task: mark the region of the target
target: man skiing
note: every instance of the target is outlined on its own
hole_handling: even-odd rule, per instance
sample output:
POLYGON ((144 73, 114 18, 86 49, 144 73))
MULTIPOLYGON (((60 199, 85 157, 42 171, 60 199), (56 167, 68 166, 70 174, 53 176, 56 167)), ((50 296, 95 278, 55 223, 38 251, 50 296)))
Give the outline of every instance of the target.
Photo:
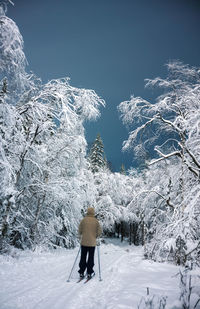
POLYGON ((84 273, 87 267, 87 279, 91 279, 94 274, 93 268, 94 264, 94 255, 96 244, 96 238, 100 236, 102 232, 101 226, 100 225, 98 221, 95 217, 95 213, 94 208, 91 207, 87 209, 87 214, 85 218, 81 220, 79 227, 79 235, 81 238, 81 257, 79 265, 79 269, 80 279, 84 279, 84 273), (88 259, 87 257, 88 254, 88 259))

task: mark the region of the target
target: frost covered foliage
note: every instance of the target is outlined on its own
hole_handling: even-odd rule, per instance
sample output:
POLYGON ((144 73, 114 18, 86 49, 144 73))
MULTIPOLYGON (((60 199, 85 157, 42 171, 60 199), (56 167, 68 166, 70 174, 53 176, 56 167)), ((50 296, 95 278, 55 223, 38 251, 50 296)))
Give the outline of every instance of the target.
POLYGON ((130 132, 128 140, 124 144, 124 149, 132 147, 137 155, 140 155, 140 150, 137 154, 139 143, 144 151, 148 151, 153 146, 157 156, 153 160, 149 162, 149 168, 145 175, 145 179, 146 183, 145 187, 141 192, 141 204, 145 210, 146 238, 146 253, 147 257, 164 260, 167 259, 174 261, 178 264, 185 264, 188 260, 193 259, 199 262, 199 254, 200 236, 199 232, 200 222, 199 210, 200 188, 199 175, 200 177, 200 153, 199 149, 200 139, 200 70, 178 62, 168 63, 169 76, 165 79, 157 78, 153 80, 147 80, 147 86, 158 86, 164 89, 164 93, 158 97, 155 103, 148 102, 148 101, 138 97, 131 97, 130 101, 123 102, 118 106, 122 116, 123 122, 128 124, 133 123, 135 128, 130 132))
MULTIPOLYGON (((4 96, 1 101, 1 169, 2 173, 1 202, 3 206, 2 211, 1 222, 3 238, 7 237, 10 243, 21 247, 38 243, 49 241, 56 245, 71 245, 75 236, 81 212, 81 207, 90 202, 93 190, 88 180, 92 178, 91 172, 88 170, 86 158, 86 143, 84 135, 83 121, 92 115, 90 108, 92 108, 94 117, 98 115, 97 105, 96 108, 90 100, 91 96, 98 106, 98 98, 94 92, 88 93, 88 111, 84 108, 80 112, 80 102, 85 91, 74 88, 69 85, 68 80, 55 80, 41 87, 36 94, 34 93, 26 103, 14 106, 8 104, 4 96), (60 124, 55 124, 55 118, 60 124)), ((86 100, 84 96, 83 104, 86 100)))
POLYGON ((156 151, 160 158, 157 161, 165 159, 173 156, 177 156, 182 158, 186 167, 196 176, 199 176, 200 163, 199 162, 200 154, 198 150, 199 137, 200 87, 200 69, 192 68, 177 62, 168 64, 169 76, 166 80, 159 78, 152 80, 147 80, 146 86, 158 86, 164 89, 164 94, 158 97, 157 102, 153 104, 139 97, 131 97, 130 101, 123 102, 118 106, 124 123, 133 123, 138 126, 130 132, 128 140, 124 144, 124 149, 133 146, 137 153, 137 146, 143 141, 144 147, 148 147, 150 143, 154 143, 156 151), (155 145, 159 140, 161 136, 164 140, 159 145, 155 145))
POLYGON ((95 189, 93 185, 93 174, 89 171, 86 156, 86 143, 83 124, 87 120, 96 119, 99 115, 99 107, 105 103, 93 90, 81 89, 71 86, 68 78, 53 80, 43 85, 39 79, 24 73, 25 65, 25 57, 22 50, 23 45, 21 36, 15 23, 2 14, 1 19, 0 37, 2 41, 0 49, 4 79, 1 84, 0 89, 0 177, 1 184, 0 195, 0 251, 5 250, 10 244, 22 248, 28 247, 33 248, 37 245, 64 246, 69 247, 75 245, 78 224, 81 218, 81 208, 93 202, 95 189), (29 88, 23 87, 17 88, 13 91, 8 91, 10 85, 20 81, 21 76, 23 76, 23 84, 29 84, 29 88), (14 104, 10 104, 16 97, 20 98, 14 104), (16 96, 16 90, 19 90, 20 96, 16 96), (13 80, 10 79, 10 72, 12 76, 13 80))
POLYGON ((1 1, 0 4, 0 79, 6 76, 9 81, 8 88, 9 92, 12 92, 12 96, 7 99, 16 104, 16 100, 20 95, 24 91, 30 88, 32 83, 30 78, 25 71, 25 68, 27 63, 25 55, 23 51, 23 39, 17 26, 14 21, 9 18, 5 15, 6 5, 5 1, 1 1))
POLYGON ((2 216, 2 230, 11 243, 20 247, 48 241, 56 245, 72 245, 75 238, 78 221, 80 220, 81 208, 86 201, 90 203, 88 190, 92 191, 88 181, 92 176, 88 170, 86 158, 86 143, 84 135, 83 122, 87 117, 91 118, 98 115, 97 105, 102 102, 94 92, 71 87, 67 79, 62 80, 54 80, 39 88, 37 93, 30 96, 26 103, 22 104, 22 101, 14 107, 6 103, 6 98, 1 104, 1 129, 2 133, 1 146, 1 164, 4 175, 4 185, 1 189, 1 196, 2 204, 8 203, 8 197, 14 202, 15 206, 4 206, 2 216), (88 93, 87 111, 85 105, 88 93), (83 107, 81 111, 81 103, 83 99, 83 107), (60 124, 55 124, 55 118, 60 124))
POLYGON ((140 302, 138 306, 138 309, 164 309, 166 308, 167 298, 168 297, 162 296, 157 296, 153 295, 155 296, 148 296, 145 298, 143 297, 140 302))
POLYGON ((179 271, 179 275, 180 281, 179 285, 180 289, 180 298, 179 296, 180 308, 178 305, 178 308, 191 309, 199 308, 200 300, 200 295, 199 291, 198 284, 200 278, 199 274, 195 272, 195 271, 188 268, 183 271, 179 271))
POLYGON ((195 309, 199 308, 200 298, 200 294, 198 285, 199 279, 199 272, 197 271, 191 270, 190 268, 186 268, 183 270, 179 270, 179 273, 175 276, 180 278, 179 279, 179 296, 173 304, 174 305, 169 305, 168 302, 168 297, 169 296, 151 295, 152 291, 147 286, 147 293, 146 297, 142 297, 138 306, 138 309, 162 309, 166 308, 175 309, 195 309))
POLYGON ((96 197, 96 208, 98 216, 103 228, 104 233, 115 233, 116 229, 116 225, 123 223, 129 224, 138 221, 138 219, 134 212, 132 212, 126 207, 131 202, 133 195, 132 193, 134 181, 128 176, 124 175, 120 173, 114 173, 102 171, 102 172, 95 173, 94 177, 95 179, 95 185, 97 190, 96 197))

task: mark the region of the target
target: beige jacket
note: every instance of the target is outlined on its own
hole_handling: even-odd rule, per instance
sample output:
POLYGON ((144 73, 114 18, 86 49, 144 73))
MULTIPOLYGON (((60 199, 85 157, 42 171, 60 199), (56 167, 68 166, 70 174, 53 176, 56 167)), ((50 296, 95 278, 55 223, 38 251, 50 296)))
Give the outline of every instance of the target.
POLYGON ((102 232, 101 226, 100 225, 98 221, 94 216, 94 209, 92 208, 88 208, 87 214, 85 218, 81 220, 79 227, 79 234, 81 238, 81 245, 84 246, 92 247, 96 246, 96 238, 100 236, 102 232))

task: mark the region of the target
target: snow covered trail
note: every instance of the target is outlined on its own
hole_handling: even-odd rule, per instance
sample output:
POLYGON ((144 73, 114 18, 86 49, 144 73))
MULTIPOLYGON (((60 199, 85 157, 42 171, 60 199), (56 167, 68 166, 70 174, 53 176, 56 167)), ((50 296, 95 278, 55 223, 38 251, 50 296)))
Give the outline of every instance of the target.
POLYGON ((77 275, 78 265, 76 265, 73 277, 70 282, 66 282, 78 250, 78 248, 71 250, 58 250, 51 252, 25 252, 18 255, 14 258, 8 257, 0 257, 0 309, 107 309, 129 309, 127 308, 136 309, 141 297, 146 295, 146 288, 149 287, 150 293, 158 295, 168 295, 168 306, 177 300, 179 295, 178 278, 174 276, 179 270, 177 266, 166 264, 160 264, 142 259, 143 252, 142 248, 126 245, 120 246, 112 244, 108 244, 100 246, 102 274, 103 281, 98 281, 98 272, 97 253, 95 256, 95 268, 96 276, 86 284, 82 282, 76 283, 78 277, 77 275))

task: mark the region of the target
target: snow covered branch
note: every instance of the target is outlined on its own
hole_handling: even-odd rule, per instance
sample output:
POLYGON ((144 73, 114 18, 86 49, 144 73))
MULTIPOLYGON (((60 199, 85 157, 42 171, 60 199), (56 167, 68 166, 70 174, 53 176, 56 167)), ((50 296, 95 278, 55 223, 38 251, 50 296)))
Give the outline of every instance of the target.
POLYGON ((154 160, 148 164, 151 165, 152 165, 159 162, 160 161, 167 159, 173 156, 177 156, 181 157, 181 155, 180 151, 175 151, 171 153, 166 155, 162 153, 162 152, 157 149, 155 149, 162 157, 154 160))

